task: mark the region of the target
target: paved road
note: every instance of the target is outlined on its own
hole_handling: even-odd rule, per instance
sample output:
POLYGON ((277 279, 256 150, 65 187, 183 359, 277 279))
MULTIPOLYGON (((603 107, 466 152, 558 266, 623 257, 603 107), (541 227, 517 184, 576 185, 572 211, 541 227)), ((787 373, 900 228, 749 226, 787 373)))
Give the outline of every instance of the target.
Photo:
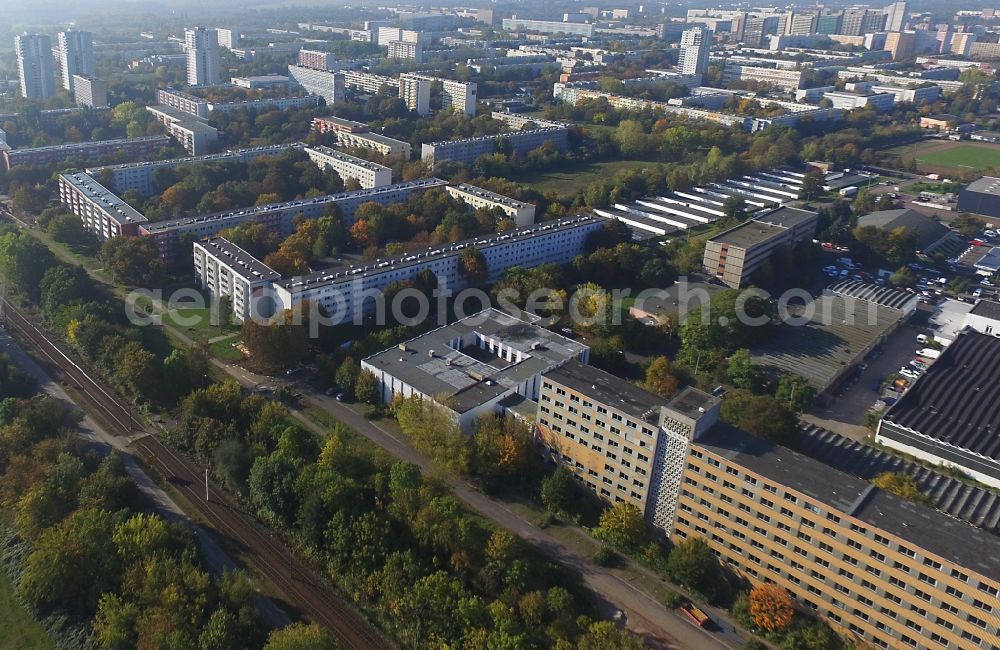
MULTIPOLYGON (((218 575, 224 572, 239 569, 238 565, 221 549, 204 529, 191 520, 166 492, 162 489, 147 475, 127 448, 133 439, 111 435, 96 421, 73 401, 71 396, 56 382, 12 339, 6 331, 0 330, 0 350, 9 354, 17 366, 35 378, 41 390, 56 399, 73 407, 83 414, 78 427, 79 436, 104 449, 114 449, 122 453, 126 469, 141 491, 151 502, 155 511, 166 520, 183 523, 194 531, 200 544, 207 566, 218 575)), ((283 627, 291 622, 286 614, 269 599, 260 596, 258 606, 266 622, 274 627, 283 627)))
MULTIPOLYGON (((674 611, 665 607, 653 597, 610 570, 599 566, 575 552, 564 543, 512 510, 504 503, 486 496, 467 482, 452 478, 449 482, 456 496, 469 506, 497 524, 537 546, 552 558, 579 573, 586 585, 603 599, 602 605, 607 615, 619 608, 628 615, 628 627, 642 636, 650 647, 668 649, 681 648, 715 650, 742 648, 744 640, 732 631, 733 624, 718 610, 712 610, 714 620, 723 622, 722 631, 711 633, 695 626, 674 611)), ((342 403, 322 394, 305 391, 304 402, 317 406, 398 458, 416 465, 428 473, 435 471, 432 463, 401 438, 342 403)), ((262 384, 275 385, 284 382, 252 373, 241 367, 218 363, 246 388, 262 384)), ((298 413, 294 414, 305 426, 322 434, 322 429, 298 413)))

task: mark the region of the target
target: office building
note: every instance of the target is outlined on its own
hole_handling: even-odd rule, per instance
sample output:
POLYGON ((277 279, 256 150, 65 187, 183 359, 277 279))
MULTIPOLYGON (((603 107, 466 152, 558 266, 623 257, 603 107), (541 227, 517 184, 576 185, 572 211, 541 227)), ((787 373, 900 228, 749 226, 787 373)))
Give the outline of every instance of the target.
POLYGON ((427 115, 431 113, 430 103, 431 79, 417 75, 401 74, 399 80, 399 97, 411 111, 415 111, 419 115, 427 115))
POLYGON ((220 69, 218 37, 216 30, 202 27, 185 29, 185 48, 187 59, 187 84, 193 86, 208 86, 220 83, 220 69))
POLYGON ((447 193, 452 197, 462 201, 474 209, 484 208, 489 209, 498 209, 504 212, 514 223, 516 227, 528 226, 534 222, 536 205, 519 201, 482 188, 463 183, 456 185, 451 185, 446 188, 447 193))
POLYGON ((686 459, 671 538, 676 541, 702 537, 725 565, 755 585, 770 581, 788 590, 797 605, 812 611, 856 644, 885 649, 990 648, 1000 644, 995 613, 1000 593, 1000 556, 983 550, 995 547, 996 539, 985 531, 923 505, 905 499, 805 455, 719 424, 693 441, 686 459))
POLYGON ((726 83, 737 80, 763 83, 786 90, 793 91, 798 90, 801 82, 802 71, 793 69, 782 69, 775 67, 770 67, 750 65, 744 65, 726 61, 723 71, 723 82, 726 83))
POLYGON ((538 439, 546 459, 569 469, 580 483, 607 502, 627 502, 636 506, 654 527, 668 532, 673 526, 681 476, 690 444, 717 421, 722 400, 689 386, 668 401, 611 374, 575 361, 568 362, 543 374, 537 405, 536 423, 538 439))
POLYGON ((381 26, 376 33, 376 43, 381 46, 386 46, 393 42, 403 42, 424 45, 426 40, 421 32, 413 30, 409 30, 396 27, 381 26))
POLYGON ((392 185, 392 170, 388 167, 343 153, 324 146, 315 147, 305 147, 305 151, 310 158, 320 169, 334 171, 346 182, 351 179, 356 180, 362 188, 368 189, 392 185))
POLYGON ((289 65, 288 70, 288 75, 291 84, 317 96, 323 97, 328 105, 343 103, 345 99, 345 77, 344 73, 293 65, 289 65))
POLYGON ((299 51, 297 57, 298 65, 304 67, 318 70, 333 71, 338 69, 335 55, 333 53, 304 49, 299 51))
POLYGON ((91 32, 72 29, 58 33, 57 38, 57 50, 60 67, 62 87, 72 93, 74 89, 73 75, 93 76, 96 72, 91 32))
POLYGON ((729 287, 739 288, 745 285, 753 271, 760 267, 778 247, 791 247, 814 236, 818 217, 816 212, 787 207, 782 207, 766 214, 755 216, 743 223, 710 238, 706 243, 703 263, 707 274, 718 278, 729 287))
POLYGON ((538 32, 544 34, 562 34, 589 37, 594 37, 594 25, 589 23, 561 22, 557 21, 520 19, 516 17, 502 20, 502 29, 509 31, 523 31, 538 32))
POLYGON ((681 73, 687 75, 698 75, 703 76, 708 70, 709 55, 712 39, 712 32, 703 26, 696 26, 683 32, 681 36, 678 68, 681 73))
POLYGON ((522 156, 550 141, 562 152, 568 147, 568 130, 566 126, 558 125, 501 134, 421 144, 421 159, 432 168, 446 161, 452 161, 471 167, 480 156, 496 153, 498 140, 503 137, 510 146, 512 153, 522 156))
POLYGON ((418 64, 423 62, 423 50, 422 46, 419 42, 397 41, 389 41, 387 44, 387 57, 390 58, 411 60, 418 64))
POLYGON ((907 18, 907 3, 904 1, 899 1, 885 7, 886 20, 885 25, 886 31, 895 32, 903 31, 906 26, 907 18))
POLYGON ((571 360, 588 361, 589 346, 559 335, 545 328, 494 309, 488 309, 412 339, 363 360, 360 366, 378 377, 384 403, 388 403, 396 396, 435 400, 449 412, 463 431, 471 431, 477 419, 501 411, 504 400, 538 399, 542 374, 571 360))
POLYGON ((107 89, 107 83, 103 80, 80 74, 73 74, 73 95, 77 105, 92 108, 104 108, 108 107, 107 89))
POLYGON ((25 98, 43 100, 51 98, 55 95, 51 41, 47 35, 32 33, 23 33, 15 37, 15 46, 16 62, 18 69, 21 96, 25 98))
POLYGON ((77 143, 41 147, 16 149, 2 152, 3 168, 9 171, 13 167, 21 165, 55 165, 69 161, 95 162, 107 157, 137 158, 150 157, 169 146, 170 138, 164 135, 77 143))

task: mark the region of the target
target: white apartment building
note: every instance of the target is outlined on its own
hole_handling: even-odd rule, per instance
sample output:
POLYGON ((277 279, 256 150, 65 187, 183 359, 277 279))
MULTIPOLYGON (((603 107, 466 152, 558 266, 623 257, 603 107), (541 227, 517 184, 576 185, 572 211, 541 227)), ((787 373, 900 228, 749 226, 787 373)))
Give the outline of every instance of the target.
POLYGON ((138 225, 146 221, 145 217, 89 175, 84 173, 61 174, 59 180, 60 202, 71 212, 80 218, 84 228, 92 233, 102 241, 114 237, 138 234, 138 225))
POLYGON ((433 168, 445 161, 453 161, 469 167, 481 156, 495 153, 499 139, 504 138, 510 145, 512 152, 522 156, 550 141, 562 152, 568 147, 568 128, 562 125, 558 125, 501 134, 421 144, 421 159, 433 168))
POLYGON ((779 69, 766 67, 743 65, 727 62, 724 67, 723 78, 724 83, 737 80, 744 81, 753 81, 767 84, 790 91, 798 91, 801 81, 802 70, 779 69))
POLYGON ((345 99, 345 75, 339 72, 310 68, 302 66, 290 65, 288 69, 288 76, 292 84, 299 86, 311 94, 323 97, 328 105, 343 103, 345 99))
POLYGON ((426 115, 430 114, 430 97, 431 83, 430 79, 421 77, 416 75, 402 74, 399 79, 399 96, 410 110, 417 112, 418 115, 426 115))
POLYGON ((424 45, 426 40, 425 36, 421 31, 403 29, 398 27, 388 27, 382 26, 375 32, 376 36, 376 44, 384 46, 392 42, 404 42, 424 45))
POLYGON ((195 275, 200 287, 208 292, 213 299, 230 298, 232 310, 241 321, 248 317, 261 318, 271 314, 250 310, 263 307, 256 298, 263 295, 273 282, 280 279, 280 274, 268 267, 241 248, 225 239, 217 237, 193 243, 193 251, 195 275))
POLYGON ((396 41, 389 41, 387 44, 387 58, 412 60, 413 62, 418 64, 423 62, 423 50, 422 45, 418 42, 396 41))
POLYGON ((54 79, 51 41, 48 35, 26 32, 15 37, 15 49, 20 85, 21 96, 25 98, 46 99, 55 96, 55 84, 54 79))
POLYGON ((193 86, 214 85, 220 83, 220 67, 217 30, 201 27, 185 29, 185 49, 187 57, 187 84, 193 86))
POLYGON ((392 170, 388 167, 343 153, 324 146, 306 147, 305 151, 313 162, 322 169, 335 171, 345 182, 349 179, 356 179, 362 187, 367 189, 386 186, 392 184, 392 170))
POLYGON ((62 84, 63 88, 72 92, 74 91, 73 75, 93 76, 96 72, 93 49, 92 34, 87 31, 70 29, 57 34, 57 53, 60 64, 62 84))
POLYGON ((230 50, 240 48, 242 44, 240 30, 227 28, 216 28, 217 38, 217 42, 219 46, 230 50))
POLYGON ((889 110, 896 101, 896 95, 887 92, 881 93, 863 94, 840 91, 826 92, 823 98, 828 99, 832 102, 833 108, 837 108, 845 110, 851 110, 869 105, 873 106, 878 110, 889 110))
POLYGON ((196 120, 171 122, 167 128, 170 135, 178 141, 189 154, 196 156, 209 155, 218 139, 218 130, 206 123, 196 120))
POLYGON ((712 42, 712 32, 702 25, 682 32, 678 68, 683 75, 703 75, 708 71, 709 53, 712 42))
POLYGON ((410 143, 398 140, 379 134, 368 132, 356 132, 342 131, 337 133, 337 142, 339 146, 351 148, 356 147, 374 150, 385 156, 398 157, 408 160, 411 156, 411 147, 410 143))
POLYGON ((522 202, 469 184, 462 183, 458 185, 451 185, 446 188, 447 193, 453 198, 460 200, 475 209, 482 208, 499 208, 512 219, 517 227, 523 227, 534 223, 536 206, 534 204, 522 202))
POLYGON ((386 87, 391 88, 397 86, 398 82, 391 77, 364 72, 351 70, 344 70, 343 73, 346 87, 369 94, 376 94, 386 87))
POLYGON ((888 93, 894 95, 896 102, 911 102, 918 105, 924 102, 935 102, 941 96, 942 88, 937 85, 909 88, 890 85, 872 85, 871 90, 876 93, 888 93))
POLYGON ((92 108, 104 108, 108 107, 107 91, 107 83, 103 80, 79 74, 73 74, 73 93, 75 101, 78 106, 84 106, 92 108))
POLYGON ((589 38, 594 36, 594 25, 587 23, 565 22, 542 20, 519 19, 516 16, 502 21, 502 29, 509 31, 532 31, 547 34, 562 34, 584 36, 589 38))

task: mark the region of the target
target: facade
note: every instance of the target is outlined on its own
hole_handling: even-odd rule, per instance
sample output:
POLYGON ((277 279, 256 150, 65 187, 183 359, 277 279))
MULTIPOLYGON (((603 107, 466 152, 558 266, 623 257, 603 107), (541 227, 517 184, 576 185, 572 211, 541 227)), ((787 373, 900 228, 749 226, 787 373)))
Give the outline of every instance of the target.
POLYGON ((971 183, 959 192, 957 209, 962 212, 970 212, 990 217, 1000 217, 1000 178, 985 176, 971 183))
POLYGON ((435 400, 446 398, 440 404, 449 411, 463 431, 471 431, 477 419, 499 411, 504 400, 518 396, 531 400, 538 399, 542 374, 572 360, 586 361, 589 357, 589 346, 564 337, 531 322, 517 318, 495 309, 489 309, 432 331, 365 359, 361 363, 362 369, 372 372, 378 378, 384 402, 388 403, 396 396, 435 400))
POLYGON ((801 80, 802 70, 781 69, 761 66, 743 65, 727 62, 723 71, 723 82, 727 83, 735 80, 746 81, 754 81, 767 84, 790 91, 798 90, 801 80))
POLYGON ((431 113, 430 104, 431 79, 418 76, 417 75, 401 74, 399 80, 399 96, 410 110, 415 112, 419 115, 427 115, 431 113))
POLYGON ((703 537, 722 562, 753 583, 773 582, 788 590, 798 605, 812 610, 851 640, 864 645, 886 649, 989 648, 1000 644, 995 613, 1000 592, 1000 562, 995 554, 982 551, 995 545, 995 539, 984 531, 922 505, 904 499, 811 458, 719 424, 693 443, 685 464, 672 539, 703 537))
POLYGON ((263 308, 261 297, 265 295, 272 282, 280 279, 280 274, 268 267, 241 248, 225 239, 216 237, 193 243, 195 275, 200 287, 207 291, 214 300, 225 296, 231 300, 233 312, 243 321, 248 317, 262 318, 271 314, 259 311, 251 312, 254 307, 263 308))
POLYGON ((167 127, 170 135, 191 155, 200 156, 212 153, 218 140, 218 130, 203 122, 194 120, 171 122, 167 127))
POLYGON ((63 88, 71 92, 75 91, 73 75, 93 76, 96 72, 93 49, 92 34, 87 31, 71 29, 59 33, 57 37, 57 51, 60 64, 61 79, 63 88))
POLYGON ((15 37, 15 49, 20 85, 21 97, 44 100, 55 96, 55 85, 53 71, 51 40, 47 35, 26 32, 15 37))
POLYGON ((107 89, 107 83, 103 80, 79 74, 74 74, 72 79, 74 99, 77 105, 92 108, 108 108, 107 89))
POLYGON ((526 203, 477 187, 465 183, 457 185, 451 185, 446 188, 447 193, 453 198, 460 200, 475 209, 484 208, 488 209, 499 208, 512 219, 517 227, 527 226, 534 223, 536 205, 530 203, 526 203))
POLYGON ((388 167, 343 153, 324 146, 317 146, 304 149, 314 163, 324 171, 331 170, 337 173, 345 182, 349 179, 356 179, 362 188, 368 189, 392 185, 392 170, 388 167))
POLYGON ((563 34, 590 37, 594 36, 594 26, 588 23, 564 22, 544 20, 534 20, 513 18, 502 20, 502 29, 509 31, 529 31, 547 34, 563 34))
POLYGON ((226 113, 238 110, 245 110, 251 112, 260 112, 274 109, 281 110, 314 106, 319 102, 314 96, 287 97, 279 97, 223 102, 212 102, 192 94, 168 88, 157 90, 156 96, 159 105, 166 106, 182 111, 202 120, 207 119, 212 112, 226 113))
POLYGON ((252 90, 255 89, 278 88, 288 86, 289 78, 283 75, 264 75, 262 76, 234 77, 231 81, 234 86, 252 90))
POLYGON ((2 152, 2 159, 5 169, 9 171, 12 167, 22 165, 52 165, 67 161, 76 161, 95 162, 105 157, 118 155, 128 158, 139 158, 150 157, 166 148, 170 143, 169 137, 162 135, 144 137, 68 144, 43 147, 12 150, 2 152))
POLYGON ((712 32, 704 26, 697 26, 683 31, 680 42, 680 52, 678 68, 682 74, 703 76, 708 70, 709 55, 712 39, 712 32))
POLYGON ((816 212, 787 207, 783 207, 763 215, 755 216, 741 224, 712 237, 706 243, 703 262, 707 274, 718 278, 726 285, 735 288, 744 286, 752 272, 762 265, 778 247, 786 246, 791 247, 814 236, 818 217, 816 212))
POLYGON ((240 29, 222 28, 216 28, 217 38, 217 42, 219 46, 230 50, 242 47, 241 36, 240 29))
POLYGON ((893 94, 895 98, 895 102, 910 102, 918 105, 925 102, 936 102, 940 97, 942 89, 937 85, 909 88, 890 85, 873 85, 871 89, 874 93, 888 93, 893 94))
MULTIPOLYGON (((994 488, 1000 488, 1000 440, 996 435, 1000 422, 1000 411, 996 407, 1000 394, 1000 340, 995 335, 969 330, 958 335, 926 372, 882 417, 876 433, 876 442, 934 464, 955 468, 963 474, 994 488)), ((988 306, 981 308, 981 315, 990 313, 988 306)))
POLYGON ((418 64, 423 62, 423 50, 422 46, 419 42, 397 41, 389 41, 387 44, 387 57, 390 58, 411 60, 418 64))
POLYGON ((327 71, 336 71, 338 68, 335 55, 333 53, 304 49, 299 51, 297 57, 298 65, 303 67, 327 71))
POLYGON ((288 69, 288 76, 292 84, 297 86, 314 95, 322 96, 328 105, 344 103, 345 77, 343 73, 290 65, 288 69))
POLYGON ((881 111, 891 109, 896 100, 896 95, 892 93, 872 93, 866 94, 842 91, 825 92, 823 97, 831 101, 833 107, 845 110, 851 110, 867 106, 872 106, 881 111))
POLYGON ((899 1, 885 7, 886 18, 885 29, 888 31, 901 31, 906 27, 907 15, 907 3, 904 1, 899 1))
POLYGON ((549 461, 566 466, 581 483, 606 502, 630 502, 641 510, 651 525, 666 531, 672 530, 681 474, 690 444, 717 421, 721 404, 720 399, 689 387, 670 400, 663 399, 611 374, 575 361, 570 361, 543 374, 536 415, 537 436, 544 455, 549 461))
POLYGON ((333 133, 337 134, 342 132, 359 133, 368 132, 369 128, 367 124, 333 116, 326 117, 317 117, 312 120, 312 127, 318 133, 333 133))
POLYGON ((80 218, 84 228, 103 241, 112 237, 137 235, 140 224, 147 221, 146 217, 133 208, 90 176, 84 173, 60 174, 59 181, 60 200, 63 206, 80 218))
POLYGON ((994 336, 1000 336, 1000 303, 990 300, 983 299, 978 301, 966 315, 965 325, 983 334, 994 336))
POLYGON ((355 147, 375 150, 384 156, 401 157, 405 160, 409 160, 411 153, 411 147, 410 143, 398 140, 379 134, 367 132, 341 132, 337 134, 338 144, 343 147, 355 147))
POLYGON ((391 77, 353 70, 344 70, 343 74, 346 86, 354 90, 370 94, 377 94, 385 88, 392 88, 397 86, 398 82, 391 77))
POLYGON ((890 32, 886 35, 885 50, 891 53, 893 61, 900 61, 912 57, 914 52, 914 48, 916 43, 916 32, 910 31, 906 32, 890 32))
POLYGON ((185 50, 187 58, 187 84, 193 86, 199 86, 214 85, 220 82, 220 70, 218 36, 216 30, 202 27, 185 29, 185 50))
POLYGON ((513 152, 522 156, 550 141, 562 152, 568 145, 568 128, 560 125, 520 131, 490 136, 483 136, 450 141, 444 141, 422 144, 421 159, 432 168, 449 160, 470 167, 480 156, 496 153, 498 139, 504 138, 509 144, 513 152))

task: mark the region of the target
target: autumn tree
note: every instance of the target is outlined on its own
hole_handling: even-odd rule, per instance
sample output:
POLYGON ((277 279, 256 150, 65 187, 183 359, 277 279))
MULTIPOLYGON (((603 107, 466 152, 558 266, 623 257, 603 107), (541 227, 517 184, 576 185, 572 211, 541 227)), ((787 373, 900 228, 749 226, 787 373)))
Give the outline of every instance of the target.
POLYGON ((507 482, 525 478, 533 457, 533 440, 531 428, 523 422, 512 417, 502 417, 491 415, 479 420, 470 441, 471 469, 472 473, 489 483, 507 482))
POLYGON ((164 266, 158 249, 152 239, 141 237, 113 237, 104 242, 98 255, 105 268, 117 281, 135 285, 149 285, 161 280, 164 266))
POLYGON ((762 628, 770 632, 781 631, 786 629, 791 625, 794 611, 792 600, 787 590, 773 583, 763 583, 753 588, 749 595, 749 610, 754 622, 762 628))
POLYGON ((356 378, 354 384, 354 391, 355 397, 360 401, 372 405, 377 405, 381 400, 381 388, 377 377, 371 371, 363 370, 356 378))
POLYGON ((267 372, 272 372, 295 365, 300 362, 306 352, 308 331, 305 317, 308 307, 300 305, 298 312, 288 310, 267 321, 259 322, 255 319, 249 318, 245 320, 242 329, 242 339, 248 352, 251 364, 267 372))
POLYGON ((671 551, 665 569, 670 580, 682 586, 714 599, 725 591, 726 585, 718 560, 705 540, 700 537, 690 537, 678 543, 671 551))
POLYGON ((754 394, 746 390, 738 389, 729 392, 724 396, 721 411, 721 416, 723 420, 760 438, 781 444, 789 443, 795 436, 797 424, 795 413, 784 403, 771 396, 754 394))
POLYGON ((327 630, 316 624, 294 623, 283 628, 274 630, 270 634, 263 650, 338 650, 339 646, 334 638, 327 630))
POLYGON ((920 503, 925 503, 929 502, 929 498, 921 491, 915 479, 911 476, 901 472, 896 472, 888 471, 879 474, 872 479, 872 484, 882 489, 886 490, 906 499, 920 503))
POLYGON ((641 511, 634 504, 626 502, 620 502, 607 509, 601 514, 599 525, 595 531, 595 535, 612 545, 618 548, 626 549, 637 548, 646 540, 647 534, 646 523, 641 511))
POLYGON ((679 380, 670 371, 670 367, 669 360, 664 356, 657 356, 652 359, 646 370, 645 379, 642 385, 645 389, 665 398, 671 397, 677 390, 679 386, 679 380))
POLYGON ((459 258, 459 274, 464 277, 469 286, 478 286, 484 284, 488 276, 488 266, 484 255, 472 246, 467 246, 462 252, 459 258))

